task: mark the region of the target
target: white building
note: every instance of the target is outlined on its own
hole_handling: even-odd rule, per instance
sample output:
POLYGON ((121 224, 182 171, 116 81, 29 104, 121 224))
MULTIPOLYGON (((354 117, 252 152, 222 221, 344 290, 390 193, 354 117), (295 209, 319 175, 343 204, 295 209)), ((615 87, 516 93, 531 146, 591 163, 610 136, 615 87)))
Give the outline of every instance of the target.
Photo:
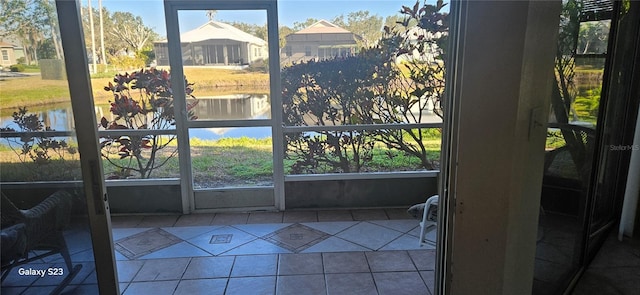
POLYGON ((286 45, 281 51, 283 61, 290 62, 306 61, 312 59, 324 59, 338 57, 342 57, 354 54, 358 50, 357 40, 362 38, 347 30, 325 20, 321 20, 299 31, 286 36, 286 45))
MULTIPOLYGON (((243 31, 231 25, 225 23, 214 21, 210 21, 193 30, 184 33, 180 36, 182 47, 183 65, 212 66, 245 65, 268 58, 268 49, 266 41, 243 31)), ((162 40, 154 43, 154 49, 158 66, 164 66, 169 65, 169 61, 167 44, 167 40, 162 40)))

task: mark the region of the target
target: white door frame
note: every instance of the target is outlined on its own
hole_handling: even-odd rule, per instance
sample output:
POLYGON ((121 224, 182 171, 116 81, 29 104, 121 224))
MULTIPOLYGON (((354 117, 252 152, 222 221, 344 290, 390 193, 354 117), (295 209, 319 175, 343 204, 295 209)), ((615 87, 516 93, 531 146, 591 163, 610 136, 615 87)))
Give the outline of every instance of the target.
POLYGON ((238 0, 234 1, 214 0, 164 0, 167 35, 167 41, 169 60, 171 71, 171 82, 175 89, 184 89, 184 85, 180 35, 178 17, 178 10, 205 10, 209 9, 224 10, 265 10, 267 14, 268 31, 269 47, 269 67, 271 111, 271 119, 249 120, 206 121, 206 120, 191 121, 187 119, 185 93, 177 90, 174 94, 174 103, 178 144, 181 181, 181 194, 184 214, 196 211, 191 162, 189 136, 189 128, 220 127, 271 127, 272 133, 273 154, 274 208, 280 210, 284 210, 284 175, 283 158, 284 154, 282 122, 282 109, 279 48, 277 4, 277 0, 238 0))
POLYGON ((68 81, 80 157, 84 192, 86 197, 88 218, 91 231, 91 238, 97 277, 97 282, 100 294, 119 294, 119 286, 117 278, 115 258, 111 229, 110 212, 103 173, 102 162, 98 140, 97 123, 94 110, 94 104, 86 50, 84 44, 84 39, 80 14, 80 4, 76 1, 56 0, 56 5, 65 60, 66 71, 68 75, 68 81))
POLYGON ((444 165, 443 172, 445 199, 440 201, 447 213, 441 221, 439 238, 436 271, 436 294, 531 294, 533 278, 546 134, 547 117, 553 80, 553 63, 556 48, 561 1, 499 1, 459 1, 452 5, 453 22, 451 33, 450 71, 447 75, 447 114, 443 144, 444 165))

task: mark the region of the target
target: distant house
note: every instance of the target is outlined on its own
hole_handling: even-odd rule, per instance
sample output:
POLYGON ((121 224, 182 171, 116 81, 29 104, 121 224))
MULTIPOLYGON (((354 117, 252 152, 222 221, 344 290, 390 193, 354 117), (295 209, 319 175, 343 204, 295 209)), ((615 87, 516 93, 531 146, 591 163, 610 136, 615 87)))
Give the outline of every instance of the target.
MULTIPOLYGON (((184 33, 180 36, 182 48, 182 53, 183 65, 198 65, 202 66, 209 65, 213 66, 226 65, 244 65, 268 58, 268 49, 266 41, 254 36, 228 24, 215 21, 210 21, 193 30, 184 33)), ((162 40, 154 43, 154 49, 156 56, 157 65, 162 66, 169 65, 167 40, 162 40)))
POLYGON ((17 59, 24 56, 22 49, 23 48, 17 47, 12 44, 0 41, 0 66, 7 67, 14 64, 18 64, 17 59))
POLYGON ((285 37, 286 41, 286 46, 281 50, 282 61, 287 62, 305 61, 312 59, 323 59, 350 55, 357 51, 358 46, 356 41, 360 39, 359 36, 347 30, 325 20, 321 20, 306 28, 285 37))

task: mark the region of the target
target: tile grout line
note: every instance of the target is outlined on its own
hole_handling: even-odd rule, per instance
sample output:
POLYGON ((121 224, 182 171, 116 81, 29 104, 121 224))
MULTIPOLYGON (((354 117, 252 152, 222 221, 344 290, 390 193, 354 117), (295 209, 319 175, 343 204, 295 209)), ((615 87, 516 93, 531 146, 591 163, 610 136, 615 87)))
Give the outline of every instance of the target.
POLYGON ((367 265, 369 269, 369 273, 372 280, 377 293, 379 294, 380 292, 378 288, 378 284, 377 284, 374 276, 373 275, 373 271, 370 264, 368 256, 367 257, 366 253, 363 253, 364 257, 365 255, 365 260, 367 261, 367 265))
POLYGON ((324 264, 325 258, 325 252, 322 252, 321 255, 322 264, 323 268, 323 276, 325 288, 325 294, 329 294, 329 286, 328 282, 327 273, 325 267, 325 262, 324 264))
POLYGON ((142 269, 147 262, 148 261, 143 261, 142 265, 140 267, 133 276, 132 276, 130 281, 129 284, 130 286, 134 281, 134 280, 137 276, 142 270, 142 269))

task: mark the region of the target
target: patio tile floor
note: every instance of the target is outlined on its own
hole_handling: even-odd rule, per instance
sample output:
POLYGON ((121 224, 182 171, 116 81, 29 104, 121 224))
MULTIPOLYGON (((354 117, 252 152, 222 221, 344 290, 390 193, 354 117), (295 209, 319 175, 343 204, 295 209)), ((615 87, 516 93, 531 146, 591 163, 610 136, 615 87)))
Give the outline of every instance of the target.
MULTIPOLYGON (((355 210, 303 211, 210 214, 205 218, 185 216, 178 218, 173 227, 161 228, 185 241, 159 251, 164 255, 149 254, 133 261, 119 255, 118 265, 130 263, 131 270, 125 268, 123 274, 130 279, 130 272, 141 267, 130 262, 158 263, 154 261, 184 256, 168 250, 188 245, 210 255, 202 257, 191 256, 186 269, 175 288, 174 294, 196 294, 204 292, 208 294, 403 294, 431 294, 435 254, 433 247, 419 247, 417 239, 419 220, 411 219, 404 209, 365 209, 355 210), (208 219, 210 225, 204 225, 208 219)), ((130 228, 114 228, 114 235, 121 239, 137 233, 130 228)), ((123 294, 146 294, 135 285, 139 282, 135 278, 123 294)), ((151 279, 146 282, 161 282, 168 287, 174 286, 175 277, 164 279, 151 279)), ((139 226, 149 226, 148 222, 141 221, 139 226)))
MULTIPOLYGON (((131 255, 116 247, 115 254, 121 293, 126 295, 151 294, 348 294, 432 294, 435 248, 427 246, 419 247, 417 237, 419 222, 400 209, 376 209, 371 210, 291 211, 284 212, 228 213, 175 216, 113 216, 113 238, 115 244, 126 245, 150 244, 141 251, 143 255, 131 255), (148 235, 159 232, 166 236, 167 241, 162 242, 162 235, 148 235)), ((10 277, 3 283, 2 294, 27 294, 50 288, 56 283, 40 279, 10 277)), ((95 267, 91 268, 87 266, 87 270, 68 287, 65 294, 75 294, 96 287, 95 267)), ((90 251, 76 245, 71 254, 73 262, 92 263, 85 253, 90 251)), ((54 261, 40 263, 52 265, 60 261, 54 261)), ((83 247, 91 247, 84 242, 83 247)))
POLYGON ((328 234, 297 223, 281 229, 268 235, 263 237, 267 241, 280 246, 293 252, 298 253, 324 240, 330 236, 328 234))
MULTIPOLYGON (((410 218, 404 209, 378 210, 286 211, 281 214, 245 213, 198 214, 179 216, 112 216, 114 243, 146 232, 163 231, 174 236, 178 243, 167 247, 154 249, 148 254, 130 259, 116 249, 115 254, 121 294, 147 294, 279 294, 432 294, 434 282, 435 254, 433 247, 418 247, 419 221, 410 218), (267 240, 270 235, 287 227, 301 225, 323 233, 325 238, 308 248, 286 249, 267 240), (357 220, 366 215, 374 220, 357 220), (258 220, 268 221, 268 223, 251 223, 258 220), (369 235, 373 238, 362 238, 369 235)), ((622 290, 619 294, 633 294, 638 288, 639 244, 637 240, 618 244, 612 234, 578 285, 574 294, 603 294, 611 290, 622 290)), ((96 272, 87 225, 71 224, 65 235, 73 263, 83 265, 80 271, 62 294, 97 294, 96 272)), ((2 283, 1 294, 49 294, 59 282, 49 277, 19 276, 15 268, 2 283)), ((62 257, 53 255, 23 266, 38 269, 62 266, 62 257)), ((544 237, 562 241, 550 231, 544 237)), ((294 232, 288 235, 294 239, 305 238, 294 232)), ((435 232, 426 235, 432 241, 435 237, 435 232)))

